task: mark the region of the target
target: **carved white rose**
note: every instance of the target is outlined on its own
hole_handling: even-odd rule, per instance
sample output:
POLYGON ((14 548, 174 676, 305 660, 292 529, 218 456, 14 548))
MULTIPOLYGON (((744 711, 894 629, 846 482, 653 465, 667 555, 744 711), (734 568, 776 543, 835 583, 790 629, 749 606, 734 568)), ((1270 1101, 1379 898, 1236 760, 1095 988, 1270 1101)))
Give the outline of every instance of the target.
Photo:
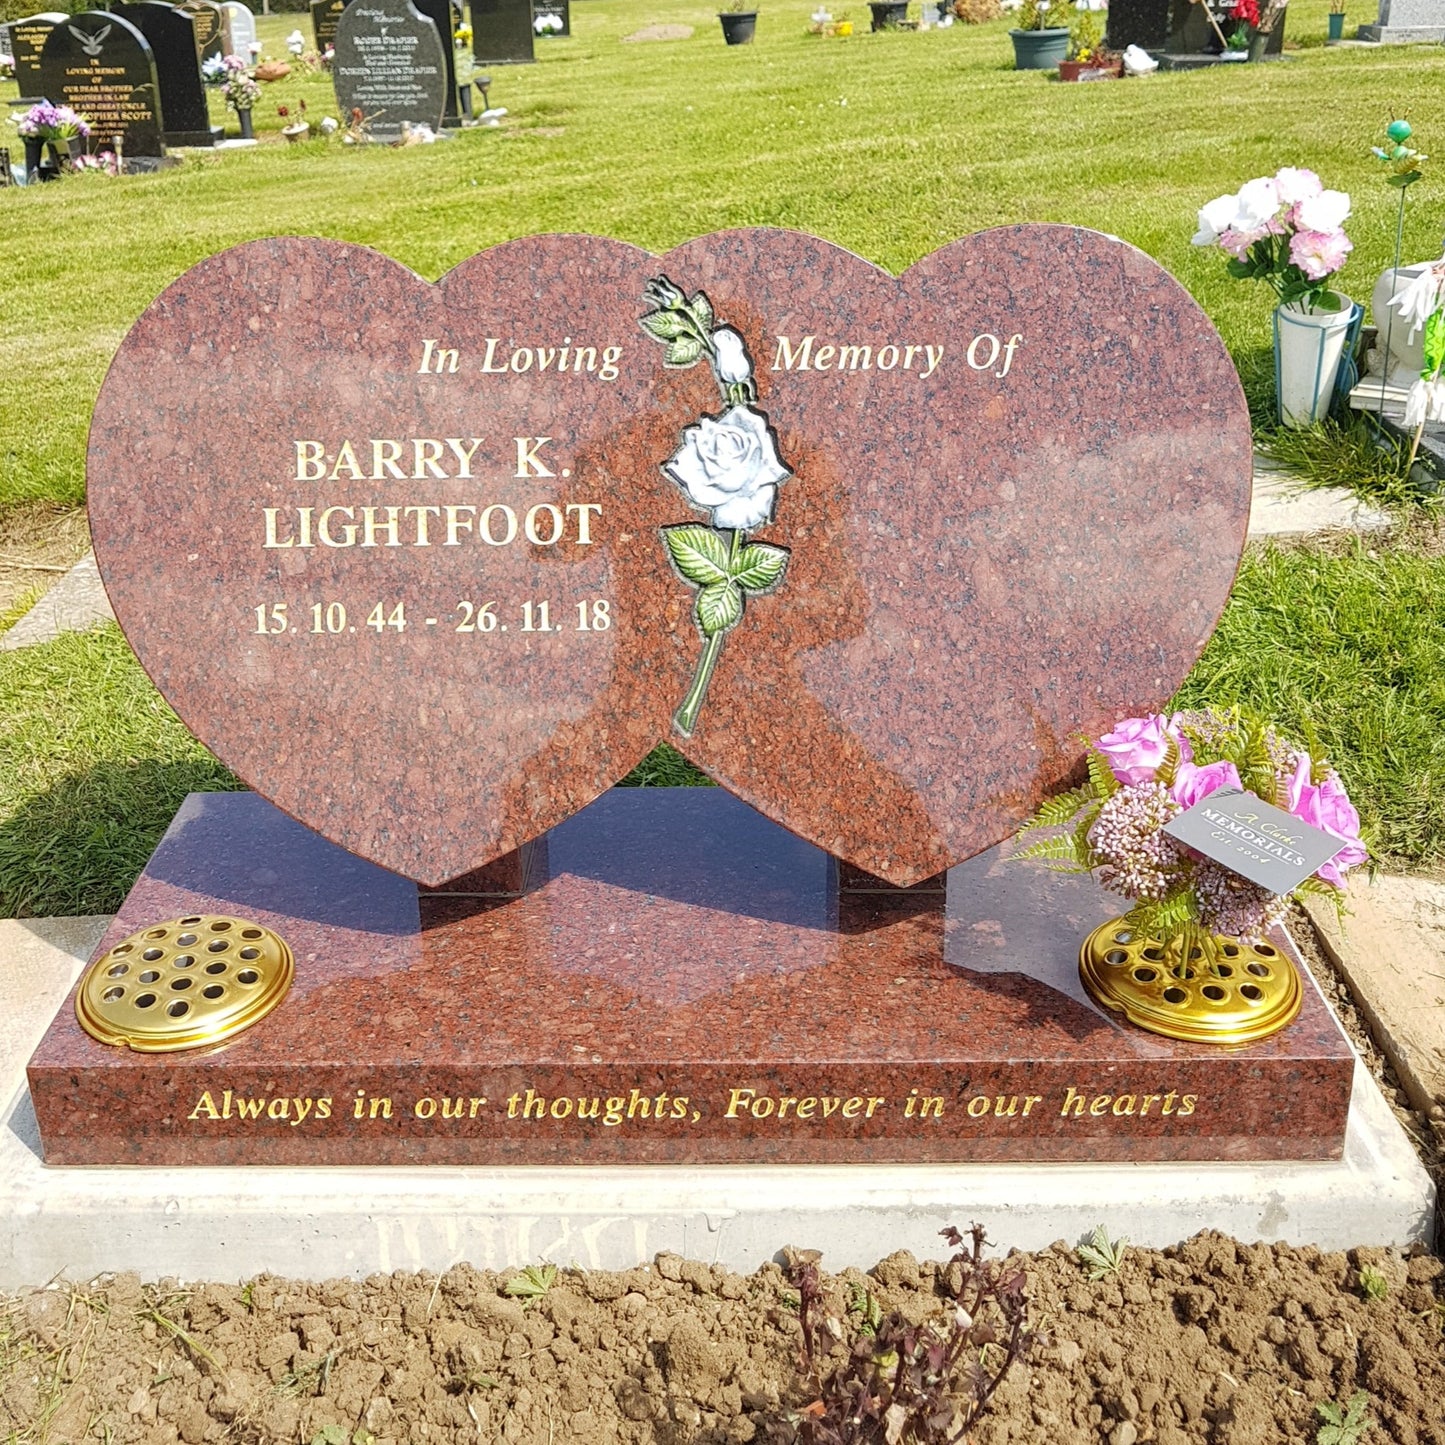
POLYGON ((699 423, 684 430, 683 443, 662 469, 681 487, 694 505, 711 510, 713 527, 751 531, 766 524, 773 515, 778 486, 792 474, 781 461, 764 416, 749 407, 737 404, 716 419, 704 416, 699 423))

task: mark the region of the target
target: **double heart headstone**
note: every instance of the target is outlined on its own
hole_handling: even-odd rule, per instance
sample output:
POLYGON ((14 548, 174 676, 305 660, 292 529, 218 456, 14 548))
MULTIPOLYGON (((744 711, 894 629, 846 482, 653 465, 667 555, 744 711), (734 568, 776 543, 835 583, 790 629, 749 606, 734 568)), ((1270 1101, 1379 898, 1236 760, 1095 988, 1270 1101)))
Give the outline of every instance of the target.
POLYGON ((528 237, 473 257, 432 285, 371 250, 335 242, 284 238, 247 244, 198 264, 154 302, 123 343, 96 405, 89 460, 91 523, 107 591, 140 659, 185 723, 251 785, 317 831, 397 871, 433 884, 477 866, 574 813, 665 739, 759 810, 841 858, 905 885, 1001 840, 1080 761, 1079 735, 1164 702, 1201 651, 1226 600, 1245 535, 1252 472, 1249 418, 1229 356, 1202 311, 1156 263, 1123 242, 1067 226, 1017 226, 970 236, 923 259, 897 280, 838 247, 798 233, 746 229, 704 237, 662 257, 585 235, 528 237))

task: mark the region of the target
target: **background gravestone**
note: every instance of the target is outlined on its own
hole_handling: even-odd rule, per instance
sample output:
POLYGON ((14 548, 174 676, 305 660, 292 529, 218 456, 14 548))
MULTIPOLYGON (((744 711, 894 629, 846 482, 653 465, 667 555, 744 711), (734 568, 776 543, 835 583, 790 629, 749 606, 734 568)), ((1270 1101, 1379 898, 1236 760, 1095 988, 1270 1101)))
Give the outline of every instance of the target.
MULTIPOLYGON (((1218 38, 1208 20, 1203 3, 1193 3, 1189 0, 1113 0, 1109 7, 1107 22, 1107 44, 1111 49, 1122 50, 1133 43, 1150 52, 1174 55, 1203 55, 1219 52, 1218 38)), ((1279 19, 1266 45, 1266 54, 1276 55, 1281 52, 1288 11, 1279 19)), ((1216 3, 1212 8, 1225 34, 1229 34, 1232 22, 1228 21, 1226 8, 1216 3)))
POLYGON ((160 90, 161 109, 165 124, 163 139, 168 146, 213 146, 223 133, 211 127, 193 15, 162 0, 144 0, 138 4, 115 4, 111 10, 136 27, 145 38, 154 56, 160 90))
POLYGON ((152 169, 165 157, 163 116, 154 55, 141 32, 118 15, 96 11, 72 16, 54 28, 41 53, 41 82, 44 93, 53 103, 69 105, 92 121, 92 150, 111 150, 118 141, 126 169, 152 169))
POLYGON ((193 17, 200 58, 202 62, 234 53, 231 40, 229 18, 220 5, 210 0, 184 0, 178 8, 188 13, 193 17))
POLYGON ((554 17, 562 22, 560 31, 553 31, 552 35, 570 36, 570 0, 533 0, 534 34, 536 19, 545 16, 554 17))
POLYGON ((44 98, 40 83, 40 57, 45 43, 55 25, 66 19, 65 14, 58 12, 46 12, 12 22, 7 27, 9 51, 15 61, 15 79, 18 85, 20 102, 37 101, 44 98))
POLYGON ((459 122, 461 118, 455 67, 455 36, 456 12, 450 0, 413 0, 417 9, 434 23, 442 41, 446 75, 446 89, 444 111, 444 121, 459 122))
POLYGON ((324 54, 328 48, 334 48, 337 26, 349 0, 310 0, 309 6, 315 43, 318 53, 324 54))
POLYGON ((1380 42, 1445 41, 1445 0, 1380 0, 1377 23, 1360 26, 1356 36, 1361 40, 1380 42))
POLYGON ((530 63, 535 59, 532 2, 528 0, 472 0, 470 11, 473 30, 473 49, 476 62, 480 65, 516 63, 530 63))
POLYGON ((256 28, 254 16, 248 7, 236 0, 227 0, 223 7, 230 25, 232 52, 250 60, 251 56, 250 46, 257 38, 256 28))
POLYGON ((425 125, 437 130, 441 128, 446 102, 447 80, 446 59, 436 25, 408 0, 354 0, 343 13, 337 28, 332 74, 338 105, 344 116, 359 109, 377 137, 396 137, 407 126, 425 125))

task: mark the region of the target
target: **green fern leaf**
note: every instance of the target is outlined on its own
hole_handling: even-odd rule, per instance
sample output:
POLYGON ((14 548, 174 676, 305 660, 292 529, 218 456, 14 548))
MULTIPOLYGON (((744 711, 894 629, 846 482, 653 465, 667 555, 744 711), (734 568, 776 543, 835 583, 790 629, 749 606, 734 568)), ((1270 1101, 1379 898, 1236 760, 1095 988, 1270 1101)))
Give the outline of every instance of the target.
POLYGON ((1096 796, 1105 799, 1113 796, 1120 786, 1106 758, 1095 749, 1090 748, 1087 761, 1090 785, 1096 796))

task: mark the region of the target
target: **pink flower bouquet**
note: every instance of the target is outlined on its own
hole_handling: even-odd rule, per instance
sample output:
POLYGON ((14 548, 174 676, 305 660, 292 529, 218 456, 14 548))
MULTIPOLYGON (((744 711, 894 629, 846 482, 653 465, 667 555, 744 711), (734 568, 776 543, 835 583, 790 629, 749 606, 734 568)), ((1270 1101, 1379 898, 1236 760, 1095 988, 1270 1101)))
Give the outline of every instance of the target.
POLYGON ((1274 176, 1250 180, 1236 194, 1218 197, 1200 209, 1193 245, 1217 246, 1229 257, 1228 272, 1236 278, 1268 281, 1284 304, 1300 302, 1308 312, 1319 308, 1330 277, 1343 267, 1352 246, 1343 228, 1350 214, 1350 197, 1344 192, 1326 189, 1314 171, 1286 166, 1274 176))
POLYGON ((1325 761, 1279 736, 1272 728, 1234 708, 1125 719, 1090 745, 1087 782, 1047 801, 1023 830, 1018 858, 1040 860, 1066 871, 1091 871, 1103 886, 1131 901, 1127 927, 1169 946, 1184 938, 1232 937, 1255 943, 1283 916, 1292 896, 1326 894, 1343 908, 1344 873, 1367 859, 1358 816, 1336 771, 1325 761), (1183 845, 1161 831, 1171 819, 1223 787, 1246 790, 1342 840, 1345 847, 1289 895, 1275 895, 1183 845))

